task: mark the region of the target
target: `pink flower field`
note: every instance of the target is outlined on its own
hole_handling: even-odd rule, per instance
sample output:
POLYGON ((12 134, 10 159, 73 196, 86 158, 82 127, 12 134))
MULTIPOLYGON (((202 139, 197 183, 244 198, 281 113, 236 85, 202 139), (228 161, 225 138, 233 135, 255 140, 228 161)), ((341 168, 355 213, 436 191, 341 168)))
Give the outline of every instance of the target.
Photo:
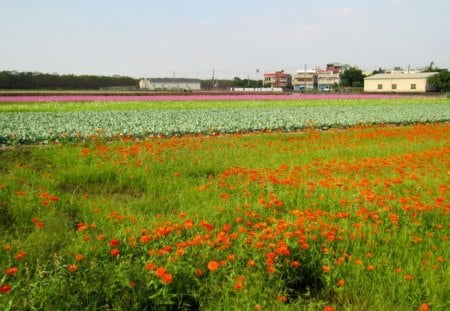
POLYGON ((406 97, 401 95, 379 94, 232 94, 206 95, 197 94, 193 95, 121 95, 117 96, 113 95, 42 95, 31 96, 27 95, 21 96, 0 96, 0 102, 60 102, 105 101, 217 101, 240 100, 312 100, 329 99, 334 100, 347 99, 380 99, 406 97))

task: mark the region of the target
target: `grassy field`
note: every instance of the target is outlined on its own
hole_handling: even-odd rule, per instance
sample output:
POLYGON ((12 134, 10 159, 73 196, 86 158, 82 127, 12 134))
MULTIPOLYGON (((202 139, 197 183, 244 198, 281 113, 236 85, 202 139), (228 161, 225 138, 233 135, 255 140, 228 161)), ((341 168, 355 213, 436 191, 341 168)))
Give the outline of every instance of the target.
MULTIPOLYGON (((449 235, 450 126, 447 122, 404 126, 367 126, 325 131, 311 129, 289 133, 278 132, 143 139, 125 138, 120 141, 104 141, 100 138, 81 143, 41 147, 8 148, 0 151, 0 303, 4 310, 44 309, 55 310, 293 310, 450 310, 449 235)), ((81 109, 84 104, 68 104, 68 110, 81 109)), ((111 109, 122 109, 124 103, 113 103, 111 109)), ((40 110, 54 109, 49 104, 40 110)))

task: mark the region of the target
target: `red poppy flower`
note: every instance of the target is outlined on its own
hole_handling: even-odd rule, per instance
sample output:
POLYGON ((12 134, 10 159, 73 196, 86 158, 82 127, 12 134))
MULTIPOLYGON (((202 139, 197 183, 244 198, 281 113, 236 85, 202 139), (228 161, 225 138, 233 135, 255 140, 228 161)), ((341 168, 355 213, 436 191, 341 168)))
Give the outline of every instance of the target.
POLYGON ((6 284, 5 284, 1 286, 0 289, 0 293, 2 294, 6 294, 10 292, 12 287, 10 285, 6 284))
POLYGON ((119 249, 115 248, 110 251, 110 255, 114 257, 117 257, 120 253, 119 249))
POLYGON ((111 247, 118 246, 120 242, 118 241, 120 240, 115 239, 111 239, 113 240, 110 240, 109 244, 111 247))

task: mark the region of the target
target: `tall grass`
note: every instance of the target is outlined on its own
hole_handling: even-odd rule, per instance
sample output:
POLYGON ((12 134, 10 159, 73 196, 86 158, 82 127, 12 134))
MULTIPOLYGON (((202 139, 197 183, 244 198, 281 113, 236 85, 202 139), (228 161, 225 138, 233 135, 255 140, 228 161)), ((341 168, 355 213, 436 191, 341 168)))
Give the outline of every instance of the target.
POLYGON ((364 127, 322 132, 313 129, 295 133, 275 133, 211 136, 189 136, 108 142, 92 140, 87 144, 1 150, 0 162, 0 304, 4 309, 193 310, 431 310, 449 310, 448 186, 450 162, 449 123, 397 127, 364 127))

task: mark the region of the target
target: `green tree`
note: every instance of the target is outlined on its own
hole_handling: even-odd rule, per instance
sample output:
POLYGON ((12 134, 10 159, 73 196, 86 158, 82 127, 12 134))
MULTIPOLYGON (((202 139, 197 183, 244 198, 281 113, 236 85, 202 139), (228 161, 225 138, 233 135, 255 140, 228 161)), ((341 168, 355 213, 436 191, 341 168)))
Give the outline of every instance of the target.
POLYGON ((450 72, 447 70, 441 70, 438 74, 433 76, 429 78, 429 82, 436 90, 437 91, 446 92, 450 91, 450 72))
POLYGON ((355 67, 350 67, 350 68, 344 71, 341 75, 341 85, 344 87, 362 87, 364 84, 364 76, 361 70, 355 67))
POLYGON ((112 76, 101 76, 83 75, 79 76, 71 75, 65 75, 49 74, 34 72, 1 71, 0 74, 0 89, 98 89, 104 87, 136 87, 138 83, 138 80, 130 77, 112 76))
POLYGON ((380 67, 378 70, 375 70, 371 73, 374 74, 382 74, 386 72, 385 70, 380 67))

